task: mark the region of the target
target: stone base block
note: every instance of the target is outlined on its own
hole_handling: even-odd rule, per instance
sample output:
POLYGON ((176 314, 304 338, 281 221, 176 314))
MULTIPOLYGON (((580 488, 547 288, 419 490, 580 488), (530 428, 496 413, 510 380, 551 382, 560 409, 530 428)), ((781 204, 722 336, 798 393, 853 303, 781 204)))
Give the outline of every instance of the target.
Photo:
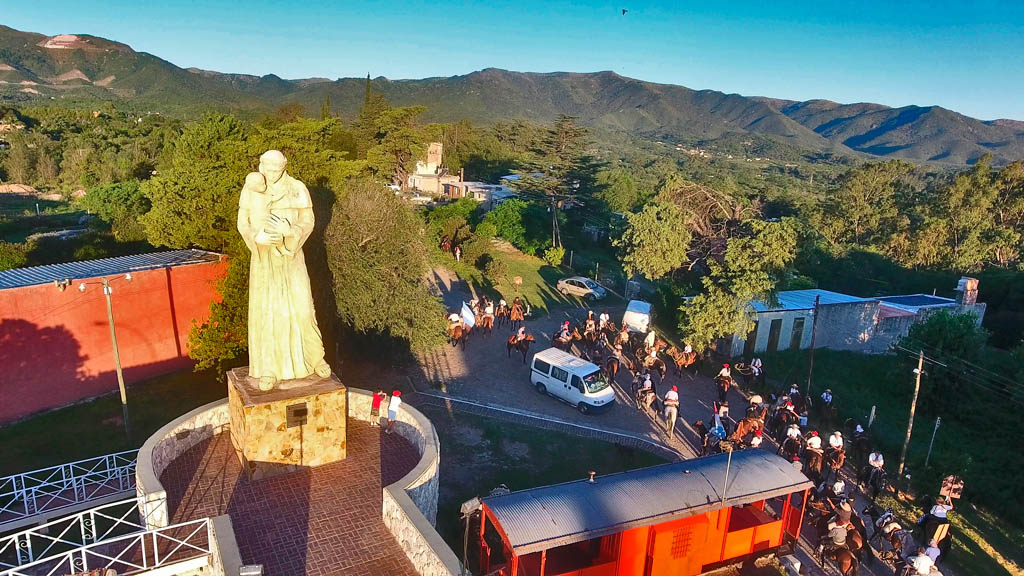
POLYGON ((346 439, 347 425, 347 389, 334 374, 327 378, 311 377, 306 379, 287 381, 269 391, 260 391, 256 380, 248 378, 248 369, 244 367, 228 371, 228 388, 231 438, 234 448, 249 479, 254 480, 291 472, 304 467, 314 467, 346 459, 347 450, 346 439))

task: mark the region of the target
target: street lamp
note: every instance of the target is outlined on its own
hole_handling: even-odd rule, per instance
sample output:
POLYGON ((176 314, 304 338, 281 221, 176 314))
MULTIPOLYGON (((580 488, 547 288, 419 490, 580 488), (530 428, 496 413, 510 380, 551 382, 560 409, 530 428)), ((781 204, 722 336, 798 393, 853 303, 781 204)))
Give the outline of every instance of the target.
MULTIPOLYGON (((111 302, 112 287, 108 278, 102 277, 99 282, 81 282, 77 289, 82 293, 87 292, 87 284, 101 284, 105 298, 107 314, 113 351, 122 408, 122 414, 126 437, 131 444, 131 436, 127 405, 126 390, 119 353, 111 302)), ((62 281, 55 281, 55 285, 62 291, 72 283, 67 278, 62 281)), ((129 282, 133 280, 131 273, 126 273, 123 279, 129 282)))

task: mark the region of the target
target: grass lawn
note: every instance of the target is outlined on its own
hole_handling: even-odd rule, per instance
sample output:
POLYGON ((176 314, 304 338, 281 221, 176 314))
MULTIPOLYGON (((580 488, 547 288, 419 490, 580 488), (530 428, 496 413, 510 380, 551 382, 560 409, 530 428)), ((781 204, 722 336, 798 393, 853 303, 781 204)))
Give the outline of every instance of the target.
MULTIPOLYGON (((540 258, 522 253, 507 243, 499 241, 492 252, 493 256, 506 264, 507 275, 495 284, 485 277, 479 269, 465 262, 456 262, 449 255, 434 254, 435 263, 449 269, 476 289, 492 296, 499 296, 509 301, 518 296, 526 300, 534 310, 534 314, 544 314, 555 308, 570 306, 580 306, 583 301, 573 296, 564 296, 555 289, 558 279, 577 275, 565 267, 553 267, 540 258), (513 282, 517 276, 522 278, 522 285, 517 287, 513 282)), ((613 306, 621 302, 614 294, 609 293, 603 302, 613 306)))
POLYGON ((619 447, 605 442, 468 415, 450 413, 444 409, 427 406, 420 408, 435 426, 441 443, 440 492, 438 506, 437 529, 446 542, 461 555, 464 528, 459 512, 461 503, 475 496, 484 496, 500 484, 506 484, 512 491, 585 478, 590 470, 605 474, 660 464, 663 460, 646 452, 619 447))
POLYGON ((120 397, 116 393, 33 417, 0 429, 0 475, 12 474, 139 447, 151 435, 163 425, 190 410, 226 396, 226 387, 221 373, 182 371, 130 386, 127 391, 129 415, 133 437, 131 443, 126 439, 121 419, 120 397))
MULTIPOLYGON (((936 416, 918 409, 907 459, 907 469, 912 472, 915 488, 919 494, 935 496, 944 475, 961 472, 965 479, 965 497, 949 517, 957 529, 954 533, 955 545, 949 561, 958 576, 1022 574, 1024 563, 1024 534, 1021 529, 1019 489, 1013 469, 1020 469, 1020 452, 1010 437, 993 434, 991 429, 971 425, 945 413, 937 434, 929 468, 924 464, 936 416)), ((865 424, 872 405, 876 406, 876 419, 870 430, 873 442, 882 448, 890 475, 894 480, 905 435, 913 389, 913 368, 917 365, 912 359, 881 355, 869 355, 820 349, 815 351, 814 374, 811 393, 816 399, 825 388, 832 388, 840 414, 839 423, 851 416, 865 424)), ((787 352, 765 355, 764 362, 767 378, 779 385, 795 382, 804 390, 806 384, 808 351, 787 352)), ((901 502, 906 518, 916 519, 923 512, 901 502)))

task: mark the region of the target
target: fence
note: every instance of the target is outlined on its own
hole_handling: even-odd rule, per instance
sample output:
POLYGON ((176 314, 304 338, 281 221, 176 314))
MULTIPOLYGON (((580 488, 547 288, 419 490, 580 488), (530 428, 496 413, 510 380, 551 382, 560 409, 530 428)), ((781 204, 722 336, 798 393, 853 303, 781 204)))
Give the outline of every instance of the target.
POLYGON ((18 532, 0 538, 0 569, 14 568, 52 556, 64 554, 70 550, 129 534, 143 531, 147 529, 146 519, 140 518, 137 499, 132 498, 91 509, 18 532))
POLYGON ((208 565, 213 552, 213 540, 211 519, 206 518, 155 529, 119 536, 44 557, 32 562, 0 571, 0 576, 51 576, 86 573, 95 570, 103 571, 114 570, 120 576, 140 573, 167 566, 190 562, 194 568, 208 565))
POLYGON ((138 450, 132 450, 0 478, 0 529, 9 522, 59 510, 123 492, 133 492, 135 485, 135 470, 138 450))

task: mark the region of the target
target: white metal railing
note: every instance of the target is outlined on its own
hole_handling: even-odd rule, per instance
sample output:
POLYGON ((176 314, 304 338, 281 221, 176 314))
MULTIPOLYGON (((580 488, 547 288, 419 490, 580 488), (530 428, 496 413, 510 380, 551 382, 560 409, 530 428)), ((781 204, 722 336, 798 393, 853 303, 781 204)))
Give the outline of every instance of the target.
POLYGON ((94 508, 18 532, 0 538, 0 569, 14 568, 52 556, 63 554, 69 550, 133 533, 138 533, 147 530, 147 519, 139 517, 138 499, 132 498, 94 508))
POLYGON ((135 490, 135 472, 138 450, 132 450, 74 462, 0 478, 0 530, 5 523, 79 504, 86 503, 97 498, 135 490))
POLYGON ((209 517, 156 529, 119 536, 45 557, 30 563, 0 571, 0 576, 56 576, 111 569, 121 576, 136 574, 192 560, 211 557, 213 543, 212 524, 209 517))

